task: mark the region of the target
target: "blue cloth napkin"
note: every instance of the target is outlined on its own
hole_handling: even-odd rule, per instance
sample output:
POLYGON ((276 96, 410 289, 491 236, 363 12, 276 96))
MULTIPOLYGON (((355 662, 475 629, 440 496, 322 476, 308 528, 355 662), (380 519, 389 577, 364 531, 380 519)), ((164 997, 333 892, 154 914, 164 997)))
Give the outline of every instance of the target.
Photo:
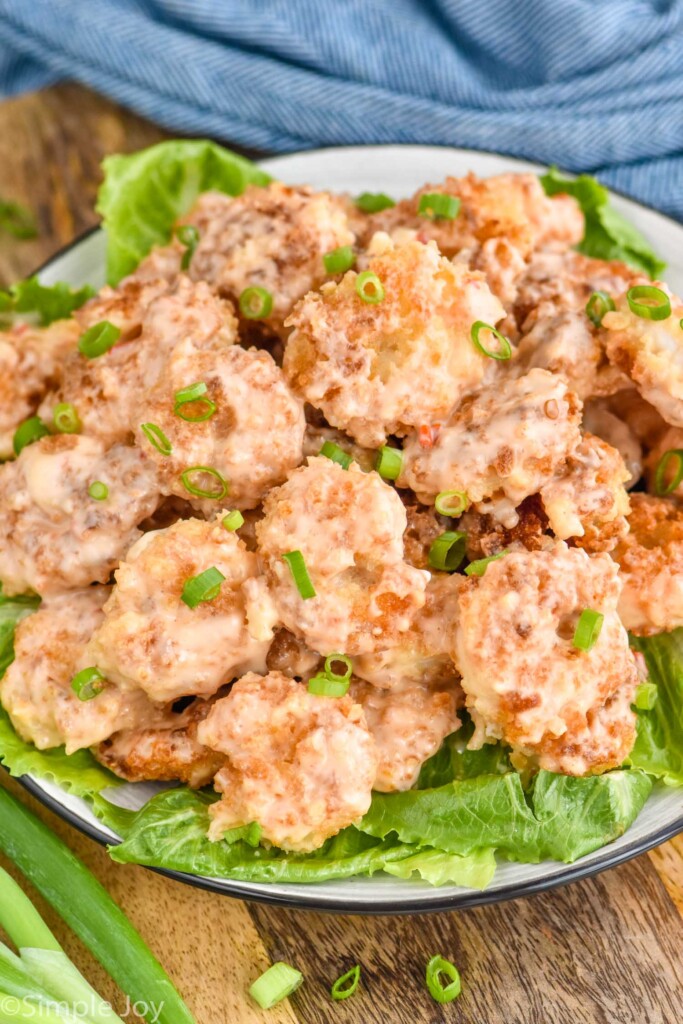
POLYGON ((0 91, 12 93, 60 79, 78 80, 178 132, 211 136, 260 150, 283 151, 346 143, 401 142, 435 143, 497 151, 597 173, 607 183, 683 220, 683 0, 165 0, 0 0, 0 91))

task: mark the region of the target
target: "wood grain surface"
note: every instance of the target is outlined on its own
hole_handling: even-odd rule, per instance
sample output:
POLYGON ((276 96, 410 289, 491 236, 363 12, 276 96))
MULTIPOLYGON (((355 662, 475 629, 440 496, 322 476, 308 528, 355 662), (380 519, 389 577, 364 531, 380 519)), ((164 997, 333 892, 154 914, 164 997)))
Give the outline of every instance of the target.
MULTIPOLYGON (((0 783, 22 798, 78 853, 121 905, 175 981, 201 1024, 246 1024, 266 1020, 276 1024, 436 1024, 445 1020, 457 1024, 679 1024, 683 1019, 683 837, 617 869, 541 896, 457 913, 407 918, 357 918, 296 912, 242 903, 187 887, 140 868, 112 864, 105 851, 39 806, 3 774, 0 783), (307 981, 291 1000, 264 1014, 248 999, 247 986, 271 961, 282 958, 302 970, 307 981), (459 964, 464 992, 456 1003, 440 1008, 424 990, 424 964, 437 951, 459 964), (364 968, 358 993, 345 1003, 332 1003, 328 995, 330 982, 358 961, 364 968)), ((0 287, 20 278, 97 220, 92 210, 103 155, 135 149, 163 138, 162 131, 78 86, 65 85, 0 104, 0 198, 22 201, 36 213, 41 237, 26 243, 0 236, 0 287)), ((48 908, 36 900, 53 930, 93 984, 123 1012, 127 1005, 105 974, 48 908)))

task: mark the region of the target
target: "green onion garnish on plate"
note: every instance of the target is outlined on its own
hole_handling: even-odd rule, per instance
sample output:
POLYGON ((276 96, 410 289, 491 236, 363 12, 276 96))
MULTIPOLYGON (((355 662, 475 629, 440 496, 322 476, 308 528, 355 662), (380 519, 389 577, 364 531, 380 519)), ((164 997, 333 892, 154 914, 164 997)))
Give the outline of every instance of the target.
POLYGON ((574 647, 585 652, 590 651, 596 643, 600 635, 604 620, 604 615, 591 609, 584 609, 581 613, 577 624, 572 642, 574 647))
POLYGON ((105 689, 105 677, 96 666, 92 666, 79 671, 73 678, 71 682, 71 689, 76 694, 80 701, 88 701, 98 696, 105 689))
POLYGON ((198 382, 181 389, 174 394, 174 413, 187 422, 203 422, 211 418, 216 411, 216 404, 207 395, 207 386, 205 382, 198 382), (197 410, 194 414, 186 408, 187 405, 195 405, 200 407, 201 411, 197 410))
POLYGON ((95 500, 100 501, 106 500, 109 494, 109 488, 103 481, 93 481, 88 488, 88 495, 95 500))
POLYGON ((461 206, 461 202, 460 198, 444 193, 426 193, 421 196, 418 205, 418 215, 426 217, 435 220, 453 220, 457 215, 461 206))
POLYGON ((103 355, 115 345, 121 334, 121 329, 106 319, 97 323, 84 332, 81 336, 78 343, 78 351, 88 359, 93 359, 103 355))
POLYGON ((239 298, 239 307, 240 311, 245 318, 257 320, 266 318, 271 314, 273 306, 273 298, 270 292, 259 286, 252 286, 243 290, 239 298))
POLYGON ((200 237, 198 230, 194 225, 182 225, 176 229, 175 234, 179 241, 186 247, 181 260, 181 270, 188 270, 200 237))
POLYGON ((511 358, 512 351, 510 341, 500 332, 496 328, 481 321, 476 321, 471 328, 471 339, 476 349, 484 355, 490 358, 501 361, 505 361, 511 358), (486 347, 480 339, 480 335, 482 331, 487 331, 491 333, 498 342, 498 348, 494 349, 486 347))
POLYGON ((585 307, 585 312, 596 327, 601 327, 602 320, 606 313, 615 310, 615 303, 609 294, 600 290, 596 290, 591 295, 585 307))
POLYGON ((70 403, 59 403, 54 407, 53 414, 53 421, 55 429, 58 433, 71 434, 78 433, 81 429, 81 422, 76 409, 74 405, 70 403))
POLYGON ((171 454, 173 447, 170 441, 160 427, 153 423, 150 422, 141 424, 141 430, 153 447, 161 454, 167 456, 171 454))
POLYGON ((328 274, 337 274, 344 273, 354 265, 355 259, 353 249, 350 245, 342 246, 323 254, 323 262, 325 270, 328 274))
POLYGON ((355 203, 358 209, 362 212, 371 214, 380 212, 386 209, 393 208, 396 204, 392 198, 383 193, 374 193, 364 192, 356 198, 355 203))
POLYGON ((320 450, 319 455, 323 456, 340 465, 343 469, 347 470, 353 461, 353 457, 338 445, 327 440, 322 446, 320 450))
POLYGON ((48 427, 38 416, 33 416, 24 421, 15 431, 13 439, 13 448, 16 455, 18 456, 24 448, 36 442, 42 438, 50 434, 48 427))
POLYGON ((189 608, 194 609, 201 603, 213 601, 219 595, 222 583, 227 579, 217 567, 213 566, 196 576, 192 577, 185 582, 181 595, 181 599, 189 608))
POLYGON ((194 466, 187 469, 181 473, 180 479, 187 491, 194 496, 207 499, 220 500, 228 494, 229 488, 228 482, 218 470, 212 467, 204 466, 194 466), (192 476, 196 474, 206 475, 216 481, 216 487, 211 489, 200 486, 192 481, 192 476))
POLYGON ((437 570, 449 572, 455 571, 461 564, 465 555, 467 533, 459 531, 446 531, 434 540, 429 548, 428 560, 431 567, 437 570))
POLYGON ((373 271, 363 271, 356 276, 355 287, 356 292, 363 302, 370 304, 376 304, 382 301, 385 296, 384 288, 378 276, 373 271))
POLYGON ((401 450, 388 446, 382 446, 378 451, 376 457, 375 468, 379 475, 388 480, 396 480, 401 473, 403 460, 403 454, 401 450))
POLYGON ((630 288, 627 292, 627 300, 630 310, 636 315, 642 318, 657 321, 667 319, 671 314, 671 302, 666 292, 654 285, 640 285, 630 288))
POLYGON ((655 473, 654 482, 655 493, 660 496, 665 496, 675 491, 683 479, 683 449, 668 449, 661 457, 658 462, 655 473), (667 484, 666 480, 667 470, 672 460, 675 460, 674 472, 667 484))
POLYGON ((468 498, 466 492, 455 490, 441 491, 436 497, 435 502, 435 508, 438 513, 447 517, 456 518, 463 514, 468 506, 468 498))
POLYGON ((295 550, 282 555, 283 560, 287 563, 299 593, 303 600, 307 600, 316 597, 316 592, 307 570, 303 555, 300 550, 295 550))
POLYGON ((466 566, 464 571, 467 576, 483 576, 489 564, 503 557, 508 554, 507 549, 493 555, 477 560, 471 562, 466 566))
POLYGON ((244 518, 242 514, 239 510, 231 510, 222 520, 222 524, 225 529, 230 532, 234 532, 244 525, 244 518))

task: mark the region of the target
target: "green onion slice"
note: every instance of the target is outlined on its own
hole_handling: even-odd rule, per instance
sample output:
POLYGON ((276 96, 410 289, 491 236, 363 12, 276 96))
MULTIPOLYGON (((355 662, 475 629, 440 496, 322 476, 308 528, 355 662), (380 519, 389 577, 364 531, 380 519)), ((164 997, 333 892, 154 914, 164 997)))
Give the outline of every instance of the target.
POLYGON ((469 576, 483 576, 485 573, 487 568, 490 563, 503 557, 508 554, 507 549, 496 554, 471 562, 464 570, 465 574, 469 576))
POLYGON ((429 563, 432 568, 443 571, 452 572, 460 566, 465 555, 467 533, 456 531, 446 531, 434 540, 430 547, 428 557, 429 563))
POLYGON ((189 267, 199 241, 200 236, 197 228, 193 225, 182 225, 176 229, 175 233, 177 238, 186 248, 181 261, 181 269, 186 271, 189 267))
POLYGON ((357 197, 355 201, 357 208, 365 213, 375 213, 380 212, 386 209, 393 208, 396 204, 394 200, 384 193, 374 193, 364 192, 357 197))
POLYGON ((109 488, 103 481, 95 481, 89 485, 88 492, 89 496, 95 500, 102 501, 108 497, 109 493, 109 488))
POLYGON ((401 450, 388 446, 383 446, 378 450, 375 465, 376 470, 384 479, 391 480, 396 480, 399 476, 402 470, 403 454, 401 450))
POLYGON ((427 965, 426 974, 426 985, 433 999, 439 1003, 444 1004, 451 1002, 459 996, 461 991, 461 982, 460 975, 455 965, 441 956, 437 955, 431 958, 427 965), (449 980, 444 986, 442 976, 449 980))
POLYGON ((600 290, 596 290, 591 295, 585 307, 585 312, 596 327, 600 327, 604 316, 607 312, 616 310, 615 303, 609 294, 600 290))
POLYGON ((435 502, 435 508, 438 513, 445 516, 456 518, 460 516, 467 509, 469 502, 466 492, 455 490, 441 491, 436 497, 435 502))
POLYGON ((273 298, 270 292, 259 286, 252 286, 245 289, 241 294, 239 298, 239 308, 244 318, 257 320, 266 318, 271 314, 273 306, 273 298))
POLYGON ((634 701, 635 707, 639 710, 652 710, 658 699, 658 689, 657 684, 647 681, 638 685, 636 692, 634 701))
POLYGON ((329 697, 340 698, 347 694, 349 687, 349 680, 343 680, 330 678, 326 675, 317 675, 310 679, 308 685, 308 692, 314 695, 329 697))
POLYGON ((344 1000, 352 996, 355 992, 359 983, 361 971, 360 965, 357 964, 351 969, 336 980, 331 988, 331 998, 336 1001, 344 1000))
POLYGON ((461 206, 461 199, 445 193, 425 193, 420 198, 418 208, 418 214, 433 219, 453 220, 457 215, 461 206))
POLYGON ((328 274, 337 274, 344 273, 353 267, 355 261, 355 257, 352 246, 341 246, 323 255, 323 262, 325 270, 328 274))
POLYGON ((194 610, 200 603, 213 601, 219 595, 222 583, 227 579, 217 567, 213 566, 196 576, 188 579, 184 584, 180 599, 190 608, 194 610))
POLYGON ((35 219, 31 211, 17 201, 0 200, 0 229, 7 232, 17 239, 25 240, 37 237, 38 231, 35 219))
POLYGON ((173 447, 170 441, 159 426, 153 423, 149 422, 141 425, 141 430, 155 449, 163 455, 167 456, 171 454, 173 447))
POLYGON ((578 649, 587 652, 591 650, 597 641, 601 632, 604 620, 604 615, 591 609, 584 609, 581 613, 575 631, 573 639, 573 646, 578 649))
POLYGON ((191 494, 198 497, 216 500, 220 500, 228 494, 229 488, 228 482, 218 470, 212 467, 204 466, 196 466, 190 467, 183 472, 180 477, 182 483, 186 490, 191 494), (194 474, 204 474, 210 477, 216 481, 217 485, 214 489, 203 488, 192 482, 191 476, 194 474))
POLYGON ((340 653, 334 653, 326 657, 324 670, 327 678, 336 681, 346 681, 350 680, 353 669, 353 661, 347 656, 340 653), (345 671, 342 673, 335 671, 334 666, 340 664, 344 665, 345 671))
POLYGON ((263 1009, 269 1009, 276 1005, 289 996, 300 987, 304 979, 302 973, 283 962, 279 962, 274 964, 259 977, 249 988, 249 993, 256 1003, 263 1009))
POLYGON ((338 445, 327 440, 320 449, 319 455, 323 456, 340 465, 343 469, 347 470, 353 461, 353 457, 338 445))
POLYGON ((107 319, 95 324, 81 335, 78 344, 78 349, 81 354, 90 359, 96 358, 104 354, 114 346, 121 334, 121 330, 107 319))
POLYGON ((376 304, 382 301, 386 295, 382 284, 378 276, 373 271, 364 271, 357 275, 355 283, 355 290, 358 295, 365 303, 372 304, 376 304))
POLYGON ((13 441, 13 448, 17 457, 24 448, 36 442, 42 438, 49 435, 50 431, 46 425, 37 415, 24 421, 17 429, 14 434, 13 441))
POLYGON ((295 550, 282 555, 283 560, 288 564, 293 578, 302 599, 307 600, 316 596, 316 592, 308 573, 303 556, 300 550, 295 550))
POLYGON ((500 332, 496 328, 481 321, 476 321, 471 328, 471 339, 476 349, 486 356, 501 361, 510 360, 512 352, 510 341, 500 332), (492 350, 486 347, 480 340, 480 334, 483 330, 491 332, 497 341, 499 346, 497 350, 492 350))
POLYGON ((225 529, 230 532, 234 532, 244 525, 244 518, 242 514, 239 510, 231 510, 222 520, 222 524, 225 529))
POLYGON ((669 297, 663 290, 653 285, 639 285, 631 288, 627 291, 627 300, 629 307, 634 314, 645 319, 657 321, 667 319, 671 314, 671 305, 669 297))
POLYGON ((206 396, 208 388, 205 382, 198 382, 179 390, 175 394, 174 413, 187 422, 203 422, 211 418, 216 411, 216 404, 206 396), (193 415, 184 408, 185 405, 197 403, 204 410, 193 415))
POLYGON ((77 673, 73 678, 71 682, 71 689, 81 701, 88 701, 98 696, 105 688, 105 678, 97 667, 92 666, 84 669, 77 673))
POLYGON ((656 468, 654 480, 654 485, 657 495, 664 496, 669 494, 676 490, 683 479, 683 449, 668 449, 661 457, 656 468), (675 460, 675 470, 671 479, 667 484, 665 481, 668 465, 673 460, 675 460))
POLYGON ((70 403, 59 403, 54 407, 53 414, 53 421, 55 429, 60 433, 69 434, 73 434, 78 433, 81 429, 81 422, 76 409, 74 405, 70 403))

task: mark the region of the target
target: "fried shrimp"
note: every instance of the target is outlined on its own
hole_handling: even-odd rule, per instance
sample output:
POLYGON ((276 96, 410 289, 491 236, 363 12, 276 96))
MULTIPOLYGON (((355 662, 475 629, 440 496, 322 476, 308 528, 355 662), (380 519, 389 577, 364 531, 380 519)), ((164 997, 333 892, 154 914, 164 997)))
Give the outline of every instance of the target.
POLYGON ((327 838, 359 820, 369 807, 378 763, 376 750, 359 705, 348 696, 336 699, 310 694, 305 686, 276 671, 263 677, 250 673, 234 684, 228 696, 218 701, 198 730, 199 742, 227 756, 228 764, 216 775, 215 788, 223 794, 222 800, 210 808, 212 820, 208 837, 216 841, 229 829, 253 823, 260 825, 263 838, 283 849, 299 851, 315 850, 327 838))
POLYGON ((364 301, 357 291, 363 280, 354 270, 304 297, 287 322, 294 328, 285 350, 283 369, 294 390, 364 447, 378 447, 392 434, 404 435, 424 422, 433 422, 447 415, 454 402, 481 383, 491 363, 473 344, 470 332, 476 320, 494 326, 505 314, 481 274, 442 258, 435 246, 412 242, 394 248, 388 237, 369 263, 368 273, 376 276, 382 289, 381 298, 364 301))
POLYGON ((251 608, 257 616, 270 600, 273 620, 278 621, 313 649, 325 655, 340 651, 352 655, 380 650, 394 644, 410 626, 413 613, 423 606, 429 574, 407 564, 403 559, 403 535, 406 525, 405 511, 398 494, 375 473, 364 473, 354 464, 347 471, 327 458, 317 457, 293 472, 286 484, 272 490, 264 502, 265 517, 256 526, 258 544, 264 567, 264 577, 247 585, 251 608), (299 551, 316 595, 303 599, 284 555, 299 551))
POLYGON ((517 521, 513 509, 528 496, 534 494, 560 469, 579 442, 580 402, 562 379, 542 369, 533 369, 520 378, 504 378, 494 387, 486 387, 464 399, 436 433, 434 443, 425 447, 419 434, 410 436, 405 443, 402 471, 397 483, 401 487, 410 487, 425 504, 432 504, 439 492, 452 489, 466 492, 470 501, 478 505, 500 492, 507 500, 498 517, 506 516, 511 527, 517 521))
POLYGON ((0 466, 0 575, 6 595, 32 590, 44 596, 86 586, 93 582, 105 583, 130 546, 141 535, 137 526, 153 512, 160 500, 155 468, 139 450, 118 445, 108 450, 97 438, 62 434, 45 438, 23 449, 17 460, 0 466), (98 497, 93 497, 92 487, 99 484, 98 497))
POLYGON ((585 431, 597 436, 620 453, 630 476, 625 485, 629 490, 640 480, 643 470, 643 451, 639 439, 627 422, 614 413, 607 402, 602 399, 585 403, 583 413, 583 427, 585 431))
POLYGON ((130 550, 115 575, 116 583, 105 608, 105 619, 88 644, 88 655, 108 679, 126 689, 142 689, 153 701, 168 702, 187 695, 210 696, 230 680, 247 671, 264 668, 268 643, 252 639, 247 624, 243 585, 257 570, 257 561, 235 534, 222 527, 220 515, 213 523, 192 519, 181 521, 165 530, 146 534, 130 550), (193 608, 183 600, 187 582, 211 570, 218 570, 217 593, 201 597, 193 608))
POLYGON ((553 541, 548 532, 548 519, 539 495, 532 495, 524 500, 515 511, 517 521, 513 527, 506 528, 491 513, 483 513, 471 508, 462 516, 458 524, 458 529, 466 533, 467 541, 466 553, 469 560, 476 560, 512 549, 541 550, 552 545, 553 541))
POLYGON ((429 553, 432 545, 436 538, 450 528, 448 518, 437 513, 434 507, 429 507, 417 502, 416 498, 410 492, 400 491, 405 506, 407 521, 407 526, 404 535, 405 558, 408 563, 420 569, 432 570, 429 560, 429 553))
POLYGON ((233 346, 220 350, 200 351, 189 338, 177 347, 158 383, 145 394, 145 416, 163 432, 172 447, 169 454, 150 445, 141 427, 137 436, 138 443, 157 464, 162 493, 185 497, 202 510, 210 512, 217 502, 211 498, 199 499, 187 489, 188 473, 193 467, 209 467, 211 474, 190 474, 189 485, 216 494, 224 488, 215 472, 225 481, 226 493, 219 496, 218 503, 241 509, 256 507, 270 488, 283 482, 289 472, 301 463, 305 425, 303 405, 290 391, 281 371, 266 352, 233 346), (178 404, 177 396, 196 381, 207 389, 197 400, 178 404))
POLYGON ((118 730, 153 724, 161 712, 140 693, 125 693, 108 684, 94 699, 81 700, 70 687, 74 675, 89 664, 83 657, 87 640, 103 619, 102 607, 109 594, 107 586, 90 588, 50 598, 41 605, 40 609, 20 622, 15 632, 15 658, 0 683, 0 698, 18 734, 41 750, 65 745, 67 754, 97 744, 118 730))
POLYGON ((631 748, 635 733, 635 715, 630 709, 638 678, 627 634, 616 611, 621 589, 617 568, 606 554, 591 555, 560 542, 545 551, 515 551, 488 565, 484 576, 470 578, 461 590, 455 658, 462 674, 462 685, 477 728, 474 744, 503 739, 523 757, 546 770, 573 775, 601 772, 621 764, 631 748), (597 640, 588 651, 575 647, 573 640, 578 619, 587 608, 605 616, 597 640))
POLYGON ((198 228, 199 240, 188 271, 195 279, 206 281, 221 294, 237 302, 245 289, 254 286, 265 289, 272 298, 272 310, 264 321, 278 331, 296 301, 326 278, 322 255, 341 246, 354 245, 355 237, 350 229, 343 200, 326 192, 316 192, 306 187, 291 187, 273 181, 265 187, 249 186, 237 199, 215 191, 202 194, 184 221, 198 228))
POLYGON ((626 628, 638 635, 647 636, 683 626, 683 510, 673 501, 642 494, 632 494, 631 499, 631 510, 628 520, 630 529, 611 553, 618 564, 623 587, 619 603, 619 613, 626 628))

